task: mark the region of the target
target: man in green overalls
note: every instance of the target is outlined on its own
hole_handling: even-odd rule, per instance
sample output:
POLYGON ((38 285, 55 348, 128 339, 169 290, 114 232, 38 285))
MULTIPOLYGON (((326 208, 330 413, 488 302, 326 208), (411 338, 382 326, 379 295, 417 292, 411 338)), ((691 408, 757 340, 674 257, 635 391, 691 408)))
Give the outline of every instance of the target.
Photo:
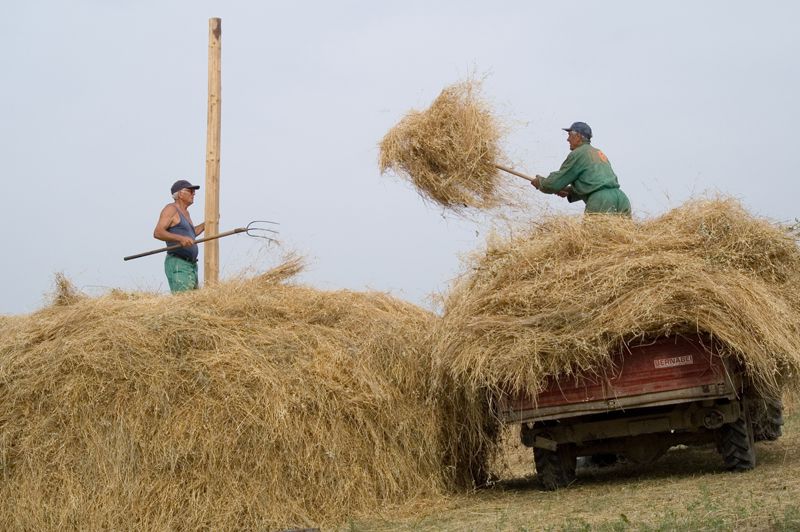
POLYGON ((568 128, 563 129, 569 133, 567 138, 571 151, 559 169, 545 177, 537 175, 531 184, 542 192, 566 197, 571 203, 580 200, 586 202, 585 213, 611 213, 631 216, 631 207, 628 198, 621 190, 616 176, 606 155, 601 151, 590 145, 592 132, 587 123, 575 122, 568 128))

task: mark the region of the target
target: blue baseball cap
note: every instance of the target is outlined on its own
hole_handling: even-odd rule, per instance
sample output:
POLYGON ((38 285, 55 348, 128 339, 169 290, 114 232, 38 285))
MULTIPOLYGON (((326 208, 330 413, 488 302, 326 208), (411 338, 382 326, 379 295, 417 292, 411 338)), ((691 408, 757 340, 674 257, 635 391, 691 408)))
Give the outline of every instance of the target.
POLYGON ((573 131, 587 138, 587 139, 591 139, 592 135, 592 131, 589 125, 583 122, 575 122, 568 128, 561 128, 565 131, 569 132, 573 131))
POLYGON ((188 189, 198 190, 201 187, 198 185, 192 185, 189 181, 185 180, 178 180, 172 185, 171 190, 171 194, 174 194, 180 190, 187 188, 188 189))

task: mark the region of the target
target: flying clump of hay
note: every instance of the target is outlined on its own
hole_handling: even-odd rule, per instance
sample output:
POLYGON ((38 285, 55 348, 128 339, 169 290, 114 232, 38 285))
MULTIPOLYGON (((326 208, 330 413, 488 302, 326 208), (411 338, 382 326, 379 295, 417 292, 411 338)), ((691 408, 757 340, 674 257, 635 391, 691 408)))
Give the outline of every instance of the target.
POLYGON ((448 296, 442 322, 437 326, 435 352, 456 379, 472 387, 502 392, 534 394, 541 390, 546 376, 594 373, 608 368, 611 354, 624 345, 679 334, 707 333, 723 346, 723 355, 738 358, 758 389, 765 393, 776 393, 782 388, 797 389, 800 375, 800 252, 794 239, 786 230, 749 215, 736 201, 721 199, 690 202, 660 217, 640 223, 616 216, 552 217, 512 238, 498 237, 471 261, 470 267, 448 296))
POLYGON ((427 346, 435 315, 380 293, 324 292, 286 282, 301 266, 296 259, 266 274, 174 296, 115 292, 99 298, 64 298, 32 315, 0 321, 4 334, 0 340, 0 528, 36 530, 61 528, 125 530, 142 529, 272 530, 291 527, 331 526, 364 512, 377 513, 386 506, 470 486, 480 471, 485 444, 480 433, 486 417, 481 405, 469 401, 448 376, 436 372, 427 346))
POLYGON ((510 200, 510 193, 498 173, 496 162, 501 156, 499 145, 502 128, 488 106, 479 96, 479 84, 475 81, 467 81, 445 88, 426 111, 411 111, 385 135, 380 144, 380 168, 382 173, 391 170, 411 181, 423 197, 447 208, 459 210, 469 207, 483 209, 495 207, 510 200))

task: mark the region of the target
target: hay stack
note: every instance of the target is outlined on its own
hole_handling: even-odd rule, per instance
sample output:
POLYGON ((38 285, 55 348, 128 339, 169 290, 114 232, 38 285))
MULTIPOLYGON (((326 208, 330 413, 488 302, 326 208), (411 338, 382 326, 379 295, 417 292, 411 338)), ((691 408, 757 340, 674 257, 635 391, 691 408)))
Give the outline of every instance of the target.
POLYGON ((382 173, 391 170, 411 181, 423 197, 444 207, 458 211, 468 207, 484 209, 494 207, 509 201, 510 195, 503 179, 499 177, 495 163, 502 156, 498 144, 501 134, 501 127, 487 105, 479 96, 479 84, 473 80, 446 87, 426 111, 411 111, 385 135, 380 144, 380 168, 382 173))
POLYGON ((624 344, 676 334, 710 333, 723 344, 726 354, 740 359, 761 391, 772 391, 785 386, 797 389, 800 372, 800 253, 793 237, 783 230, 751 216, 732 199, 690 202, 658 218, 640 223, 617 217, 600 215, 587 218, 558 217, 549 219, 516 237, 491 241, 485 253, 474 258, 471 271, 458 282, 446 303, 444 318, 439 327, 435 351, 457 379, 478 388, 534 393, 542 388, 544 376, 601 371, 608 367, 610 353, 624 344))
POLYGON ((13 327, 17 323, 22 319, 20 316, 0 315, 0 337, 11 333, 13 327))
MULTIPOLYGON (((458 485, 468 485, 482 450, 457 439, 469 432, 470 408, 446 378, 435 375, 424 343, 434 317, 427 312, 379 293, 325 292, 278 282, 298 268, 292 264, 263 276, 171 297, 117 292, 98 298, 74 298, 19 320, 0 340, 0 528, 33 530, 70 528, 123 530, 172 529, 263 530, 337 523, 361 512, 377 512, 388 504, 444 492, 458 485), (455 412, 460 414, 459 423, 451 423, 455 412)), ((480 424, 484 413, 475 410, 473 419, 480 424)))

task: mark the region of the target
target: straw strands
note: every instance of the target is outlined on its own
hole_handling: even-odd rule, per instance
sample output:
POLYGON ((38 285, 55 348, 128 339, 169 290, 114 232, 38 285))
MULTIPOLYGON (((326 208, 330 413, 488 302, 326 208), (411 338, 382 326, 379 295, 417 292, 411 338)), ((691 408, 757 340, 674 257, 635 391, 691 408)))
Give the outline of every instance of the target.
MULTIPOLYGON (((296 260, 266 274, 174 296, 115 292, 99 298, 53 298, 58 303, 26 317, 1 321, 0 352, 0 529, 188 529, 247 530, 330 525, 363 512, 377 513, 387 505, 470 486, 484 459, 481 428, 486 416, 480 404, 470 403, 446 376, 436 374, 426 346, 434 315, 380 293, 324 292, 282 282, 300 268, 296 260)), ((58 283, 65 294, 75 294, 66 282, 58 283)))
POLYGON ((723 345, 725 354, 740 359, 756 386, 766 393, 785 387, 797 389, 800 372, 800 251, 789 232, 751 216, 734 200, 719 199, 690 202, 658 218, 638 223, 616 216, 560 217, 549 219, 511 238, 494 238, 483 253, 473 258, 470 270, 457 283, 445 304, 445 315, 436 332, 435 354, 455 379, 474 388, 489 388, 496 391, 537 393, 546 375, 584 374, 607 370, 610 353, 625 344, 677 334, 709 333, 723 345))
POLYGON ((468 207, 483 209, 495 207, 508 201, 509 194, 494 165, 502 153, 498 145, 502 128, 487 105, 479 96, 479 82, 466 81, 445 88, 426 111, 411 111, 385 135, 380 144, 380 168, 382 173, 391 170, 411 181, 423 197, 444 207, 459 211, 468 207))

